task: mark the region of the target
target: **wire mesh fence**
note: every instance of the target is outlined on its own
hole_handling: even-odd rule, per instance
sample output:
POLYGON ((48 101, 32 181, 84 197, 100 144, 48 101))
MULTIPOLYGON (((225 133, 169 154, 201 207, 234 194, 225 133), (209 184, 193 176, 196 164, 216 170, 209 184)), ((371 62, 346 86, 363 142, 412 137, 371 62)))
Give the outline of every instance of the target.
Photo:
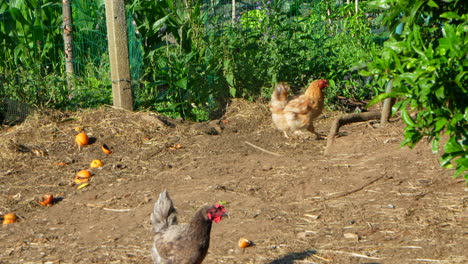
MULTIPOLYGON (((361 37, 368 28, 349 30, 363 25, 358 23, 353 24, 346 18, 353 15, 354 5, 346 5, 345 1, 289 0, 245 0, 153 1, 135 0, 127 2, 127 25, 130 68, 133 81, 135 105, 181 115, 186 118, 186 108, 193 112, 204 111, 199 109, 219 107, 219 97, 256 96, 262 94, 261 88, 279 80, 285 80, 303 84, 313 75, 322 75, 333 65, 349 65, 348 58, 369 51, 362 48, 363 42, 361 37), (345 35, 356 34, 355 39, 345 35)), ((6 0, 0 4, 0 98, 9 98, 34 105, 64 108, 71 107, 88 107, 111 102, 111 86, 104 0, 88 0, 72 1, 73 25, 73 40, 75 79, 74 91, 68 91, 65 80, 61 2, 56 0, 6 0)))

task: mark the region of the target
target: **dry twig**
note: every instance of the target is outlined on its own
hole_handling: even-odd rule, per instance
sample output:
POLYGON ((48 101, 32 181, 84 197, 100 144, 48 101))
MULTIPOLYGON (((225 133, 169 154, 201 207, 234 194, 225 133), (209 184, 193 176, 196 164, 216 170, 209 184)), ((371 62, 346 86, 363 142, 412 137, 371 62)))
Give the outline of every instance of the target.
POLYGON ((264 152, 278 157, 282 156, 281 154, 275 153, 262 148, 255 145, 247 141, 245 141, 245 143, 259 150, 264 152))

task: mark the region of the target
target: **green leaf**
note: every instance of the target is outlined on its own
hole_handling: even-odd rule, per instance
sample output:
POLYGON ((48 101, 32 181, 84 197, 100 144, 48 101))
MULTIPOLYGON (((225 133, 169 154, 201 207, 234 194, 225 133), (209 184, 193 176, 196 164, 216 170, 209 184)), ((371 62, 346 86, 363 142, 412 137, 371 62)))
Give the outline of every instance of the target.
POLYGON ((448 19, 460 19, 460 17, 457 13, 450 11, 448 12, 446 12, 440 15, 440 17, 448 19))
POLYGON ((230 88, 229 86, 229 92, 231 96, 232 97, 234 97, 232 98, 236 97, 236 89, 235 88, 231 86, 230 88))
POLYGON ((438 134, 432 141, 432 152, 435 154, 437 154, 439 151, 440 140, 440 136, 438 134))
POLYGON ((375 8, 384 9, 388 9, 392 6, 389 5, 389 1, 387 0, 374 0, 369 2, 369 6, 371 6, 375 8))
POLYGON ((170 14, 167 15, 160 19, 155 22, 152 26, 153 31, 155 32, 159 31, 169 18, 172 15, 170 14))
POLYGON ((468 72, 468 71, 463 71, 459 73, 458 73, 455 79, 456 84, 461 87, 465 86, 464 85, 463 86, 462 81, 465 76, 468 72))
MULTIPOLYGON (((226 76, 226 80, 231 87, 235 86, 234 85, 234 74, 232 73, 227 73, 226 76)), ((236 95, 232 95, 233 97, 236 95)))
POLYGON ((438 132, 440 131, 447 125, 448 121, 446 118, 439 118, 435 124, 434 131, 434 132, 438 132))
POLYGON ((453 155, 452 155, 448 153, 444 153, 441 157, 440 159, 441 165, 442 167, 449 168, 453 167, 454 166, 450 164, 450 162, 453 158, 453 155))
MULTIPOLYGON (((461 162, 465 162, 464 163, 468 162, 468 159, 466 158, 461 158, 457 160, 457 162, 459 165, 458 164, 457 169, 454 175, 453 174, 453 178, 457 178, 461 174, 466 171, 468 170, 468 167, 463 165, 460 165, 460 160, 465 160, 461 162)), ((466 176, 465 174, 465 179, 466 177, 468 174, 466 176)))
POLYGON ((436 90, 435 94, 438 99, 442 101, 443 100, 445 99, 445 91, 444 87, 441 86, 440 88, 436 90))
POLYGON ((12 7, 9 11, 11 15, 15 20, 19 21, 19 23, 23 26, 29 25, 30 24, 24 17, 19 9, 17 8, 12 7))
POLYGON ((368 104, 367 107, 369 107, 376 104, 388 98, 393 98, 397 97, 400 93, 396 92, 392 92, 388 93, 382 93, 373 98, 368 104))
POLYGON ((432 0, 430 0, 428 3, 428 4, 430 7, 439 8, 439 6, 432 0))
POLYGON ((416 126, 416 124, 409 114, 405 108, 403 109, 401 109, 402 119, 405 123, 408 126, 412 127, 416 126))
POLYGON ((455 137, 451 137, 447 142, 444 147, 444 151, 447 153, 454 153, 461 152, 463 151, 463 147, 456 141, 455 137))
POLYGON ((463 167, 468 168, 468 157, 463 157, 456 160, 456 161, 458 165, 463 167))
POLYGON ((187 89, 188 82, 187 77, 183 77, 185 78, 180 79, 175 83, 177 87, 178 87, 184 90, 188 90, 187 89))

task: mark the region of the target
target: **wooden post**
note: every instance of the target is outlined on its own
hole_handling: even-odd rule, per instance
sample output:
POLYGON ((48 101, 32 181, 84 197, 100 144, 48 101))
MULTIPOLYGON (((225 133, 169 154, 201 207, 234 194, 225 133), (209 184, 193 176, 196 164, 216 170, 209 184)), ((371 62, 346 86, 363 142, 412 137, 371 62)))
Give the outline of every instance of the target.
MULTIPOLYGON (((394 98, 386 98, 383 103, 381 119, 381 126, 383 126, 383 127, 387 124, 392 112, 392 107, 394 103, 394 98)), ((391 93, 393 88, 393 79, 391 79, 387 84, 385 93, 391 93)))
POLYGON ((72 19, 71 4, 70 0, 62 0, 62 6, 63 28, 64 49, 65 55, 65 65, 67 84, 69 90, 73 89, 73 85, 72 78, 74 75, 74 66, 73 59, 74 61, 73 50, 73 37, 72 33, 73 29, 72 24, 72 19))
POLYGON ((355 13, 357 14, 359 10, 358 7, 358 0, 355 0, 355 13))
POLYGON ((109 50, 111 69, 111 74, 113 98, 113 103, 114 107, 121 108, 128 110, 133 110, 133 102, 131 86, 131 77, 130 72, 128 51, 127 30, 125 11, 125 4, 124 0, 105 0, 106 16, 107 31, 109 50))
POLYGON ((235 22, 236 14, 236 0, 232 0, 232 20, 233 24, 235 22))

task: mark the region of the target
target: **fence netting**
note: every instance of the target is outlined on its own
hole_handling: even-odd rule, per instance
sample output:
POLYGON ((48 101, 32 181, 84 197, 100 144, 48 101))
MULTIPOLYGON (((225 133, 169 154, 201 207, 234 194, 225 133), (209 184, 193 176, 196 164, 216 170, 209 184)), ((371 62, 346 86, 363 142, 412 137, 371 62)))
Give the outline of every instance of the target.
MULTIPOLYGON (((72 0, 73 40, 73 54, 75 91, 67 92, 63 38, 62 1, 56 0, 6 0, 0 2, 0 99, 5 102, 9 100, 26 103, 32 106, 50 106, 58 108, 68 108, 73 102, 75 107, 87 107, 111 103, 111 85, 104 0, 72 0)), ((157 5, 179 5, 188 9, 196 7, 200 9, 200 16, 205 32, 211 32, 204 37, 203 42, 206 47, 204 54, 208 54, 215 45, 217 38, 229 38, 229 34, 245 35, 247 40, 251 35, 261 36, 257 39, 264 42, 263 52, 269 53, 267 45, 277 45, 273 39, 279 35, 286 36, 290 44, 278 51, 283 55, 270 61, 279 65, 276 69, 268 69, 264 75, 274 76, 267 80, 248 79, 249 69, 236 66, 237 76, 227 76, 225 80, 231 85, 231 96, 246 96, 241 92, 232 90, 233 83, 229 83, 233 78, 237 78, 238 89, 264 85, 266 81, 276 82, 276 71, 284 71, 285 75, 297 73, 295 65, 281 66, 281 56, 298 56, 297 65, 304 64, 300 59, 299 52, 290 52, 289 50, 307 49, 306 39, 322 37, 313 33, 326 27, 337 32, 344 32, 346 25, 344 21, 329 19, 312 20, 310 15, 317 11, 327 17, 327 5, 347 3, 343 0, 329 1, 305 0, 260 0, 216 0, 156 1, 134 0, 126 1, 128 42, 130 67, 134 92, 135 104, 145 107, 159 102, 161 96, 171 96, 167 91, 168 81, 181 72, 166 74, 164 81, 158 80, 164 73, 152 73, 153 68, 169 72, 174 69, 174 61, 178 58, 167 58, 167 62, 151 64, 144 60, 153 54, 164 55, 154 51, 161 48, 161 43, 154 43, 146 34, 165 34, 164 29, 176 25, 168 23, 167 27, 158 28, 154 25, 144 25, 152 15, 160 15, 151 10, 142 10, 134 7, 139 5, 143 7, 152 3, 154 10, 158 10, 157 5), (272 28, 264 26, 267 19, 276 19, 289 29, 282 32, 280 27, 272 28), (307 23, 302 23, 301 18, 308 19, 307 23)), ((195 12, 182 9, 166 12, 181 20, 195 12)), ((166 44, 175 43, 184 48, 187 43, 173 34, 165 36, 166 44)), ((188 61, 188 74, 203 74, 210 66, 200 70, 198 65, 193 65, 188 61)), ((312 51, 304 51, 315 57, 326 56, 327 48, 319 46, 312 51)), ((259 45, 245 45, 241 48, 248 50, 245 54, 257 54, 259 45)), ((181 95, 177 92, 171 100, 189 100, 191 95, 187 93, 181 95)), ((310 61, 307 67, 323 70, 323 63, 310 61)), ((205 74, 204 80, 215 83, 218 77, 212 74, 205 74)), ((185 35, 196 35, 197 27, 189 28, 185 35)), ((0 111, 9 111, 9 104, 3 103, 0 111)), ((185 31, 187 26, 183 20, 178 31, 185 31)), ((228 71, 230 66, 224 62, 219 63, 225 63, 224 72, 228 71)), ((158 9, 164 13, 168 7, 158 9)), ((212 95, 199 95, 208 98, 212 95)))

